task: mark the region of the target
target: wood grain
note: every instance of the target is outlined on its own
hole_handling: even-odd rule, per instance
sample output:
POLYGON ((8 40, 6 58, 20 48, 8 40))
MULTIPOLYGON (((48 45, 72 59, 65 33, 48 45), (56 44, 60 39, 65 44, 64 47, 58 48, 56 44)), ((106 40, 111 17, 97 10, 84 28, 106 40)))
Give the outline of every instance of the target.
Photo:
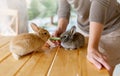
POLYGON ((24 66, 17 74, 16 76, 46 76, 47 72, 49 68, 53 58, 55 54, 55 52, 57 48, 55 48, 50 51, 52 52, 45 52, 47 53, 43 52, 39 53, 34 53, 30 59, 24 66))
POLYGON ((22 59, 17 61, 18 60, 15 60, 12 56, 8 56, 10 57, 6 58, 6 60, 5 60, 1 63, 0 64, 0 76, 14 76, 19 69, 19 68, 23 67, 23 66, 25 63, 29 58, 29 56, 26 57, 22 59))
POLYGON ((79 65, 78 61, 78 57, 77 53, 78 55, 78 50, 74 50, 68 51, 70 50, 65 50, 62 48, 60 48, 58 52, 58 54, 56 58, 56 61, 55 61, 52 69, 51 72, 50 76, 59 76, 57 75, 66 76, 77 76, 78 74, 78 63, 79 65))
POLYGON ((35 52, 22 57, 20 60, 16 60, 14 59, 9 51, 9 43, 12 38, 13 37, 1 37, 0 35, 0 76, 109 76, 107 70, 103 68, 102 70, 98 70, 94 65, 89 62, 88 61, 86 58, 86 46, 82 48, 74 50, 65 50, 65 49, 60 47, 50 48, 43 47, 42 50, 40 49, 42 52, 35 52))
POLYGON ((11 53, 10 52, 8 46, 9 48, 9 44, 7 44, 1 48, 0 49, 0 63, 4 60, 9 56, 10 56, 11 53))
POLYGON ((1 36, 0 37, 0 48, 9 43, 9 41, 14 37, 8 36, 10 37, 3 36, 5 37, 1 36))
POLYGON ((80 75, 81 76, 109 76, 109 75, 106 69, 104 68, 101 69, 103 70, 99 70, 92 64, 86 59, 86 50, 87 50, 85 46, 84 48, 80 49, 78 50, 80 50, 79 53, 79 64, 81 67, 79 68, 81 68, 80 72, 81 70, 80 75))

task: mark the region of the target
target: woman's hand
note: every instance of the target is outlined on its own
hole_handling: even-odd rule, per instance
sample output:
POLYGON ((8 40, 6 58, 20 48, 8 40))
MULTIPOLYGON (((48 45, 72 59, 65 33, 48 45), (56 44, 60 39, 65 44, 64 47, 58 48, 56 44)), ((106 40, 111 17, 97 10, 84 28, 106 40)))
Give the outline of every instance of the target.
POLYGON ((110 70, 111 69, 110 65, 109 65, 107 60, 108 60, 106 56, 102 55, 98 50, 99 49, 90 48, 92 49, 88 49, 87 54, 87 59, 92 63, 99 69, 100 69, 104 66, 107 70, 110 70))
POLYGON ((90 22, 90 30, 88 31, 90 31, 89 35, 88 46, 87 55, 87 59, 92 63, 99 69, 100 69, 104 66, 110 73, 111 71, 111 66, 109 65, 107 60, 108 60, 105 56, 100 53, 98 49, 99 45, 99 43, 102 31, 103 31, 103 27, 104 25, 100 23, 94 22, 90 22))
MULTIPOLYGON (((52 37, 60 37, 61 34, 65 31, 64 27, 62 28, 57 28, 53 34, 52 33, 52 37)), ((58 46, 59 44, 60 46, 60 40, 52 40, 53 43, 58 46)))
POLYGON ((65 31, 64 27, 58 27, 52 35, 54 37, 60 37, 61 34, 65 31))
MULTIPOLYGON (((66 31, 67 26, 69 22, 69 20, 64 18, 60 18, 62 19, 59 19, 58 23, 58 27, 57 28, 52 35, 54 37, 60 37, 61 34, 66 31)), ((60 45, 60 41, 56 40, 57 41, 53 40, 55 41, 51 41, 54 42, 55 45, 60 45)))

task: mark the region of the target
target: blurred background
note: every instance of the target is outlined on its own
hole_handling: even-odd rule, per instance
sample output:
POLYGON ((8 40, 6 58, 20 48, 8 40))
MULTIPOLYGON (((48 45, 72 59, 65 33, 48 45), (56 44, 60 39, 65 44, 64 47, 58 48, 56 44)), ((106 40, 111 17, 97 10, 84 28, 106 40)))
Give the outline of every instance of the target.
MULTIPOLYGON (((46 29, 51 33, 56 29, 58 18, 57 15, 57 11, 58 7, 57 0, 0 0, 0 35, 6 35, 4 36, 12 35, 16 35, 21 33, 32 32, 33 32, 30 26, 31 23, 35 23, 40 26, 46 29)), ((71 17, 68 29, 73 25, 76 25, 76 15, 74 10, 72 8, 71 13, 71 17)), ((117 0, 119 1, 120 1, 120 0, 117 0)))
MULTIPOLYGON (((43 27, 47 29, 52 33, 56 28, 58 19, 57 15, 57 11, 58 7, 57 0, 30 0, 32 1, 28 0, 27 0, 28 6, 27 5, 28 9, 29 20, 29 24, 30 22, 34 22, 43 27)), ((73 18, 71 18, 69 26, 74 25, 76 23, 75 20, 76 16, 74 11, 72 9, 71 17, 73 18)), ((32 31, 30 28, 29 31, 32 31)), ((69 28, 70 27, 66 28, 69 29, 69 28)))
MULTIPOLYGON (((30 26, 31 23, 35 23, 40 26, 46 29, 51 33, 56 29, 57 25, 58 18, 57 15, 57 11, 58 7, 57 0, 0 0, 0 35, 16 35, 22 33, 29 32, 33 32, 30 26)), ((68 30, 71 26, 76 24, 75 17, 76 19, 76 16, 74 10, 72 10, 70 22, 69 27, 67 28, 68 30)))

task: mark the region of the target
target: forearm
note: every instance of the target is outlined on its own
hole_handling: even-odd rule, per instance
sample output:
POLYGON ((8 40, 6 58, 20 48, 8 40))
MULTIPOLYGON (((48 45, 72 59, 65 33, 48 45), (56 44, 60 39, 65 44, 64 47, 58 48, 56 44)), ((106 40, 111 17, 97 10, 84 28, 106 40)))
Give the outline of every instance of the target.
POLYGON ((67 0, 58 0, 58 13, 57 11, 58 17, 58 26, 57 30, 59 30, 60 31, 61 29, 61 33, 65 31, 69 22, 70 14, 70 9, 71 9, 70 5, 67 0))
POLYGON ((58 21, 58 29, 61 29, 65 31, 69 22, 69 20, 65 18, 60 18, 58 21))
MULTIPOLYGON (((99 42, 103 28, 103 25, 99 23, 94 22, 90 22, 90 30, 88 31, 90 31, 89 35, 88 48, 89 49, 93 48, 98 49, 99 42)), ((89 51, 89 50, 88 49, 88 51, 89 51)))
POLYGON ((90 22, 90 31, 88 45, 87 55, 87 59, 92 63, 99 69, 100 69, 104 66, 108 71, 111 71, 111 67, 106 60, 107 59, 106 56, 102 55, 98 50, 99 50, 98 47, 101 35, 103 29, 103 25, 99 23, 94 22, 90 22))

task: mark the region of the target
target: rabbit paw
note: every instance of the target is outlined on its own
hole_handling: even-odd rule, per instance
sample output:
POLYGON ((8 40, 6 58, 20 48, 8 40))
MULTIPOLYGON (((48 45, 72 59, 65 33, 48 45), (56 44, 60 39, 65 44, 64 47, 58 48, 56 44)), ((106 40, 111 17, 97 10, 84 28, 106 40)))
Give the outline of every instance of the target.
POLYGON ((70 48, 70 50, 75 50, 77 48, 70 48))
POLYGON ((65 48, 65 50, 69 50, 69 48, 65 48))
POLYGON ((20 58, 20 56, 15 54, 16 53, 12 53, 12 56, 17 60, 21 59, 20 58))

